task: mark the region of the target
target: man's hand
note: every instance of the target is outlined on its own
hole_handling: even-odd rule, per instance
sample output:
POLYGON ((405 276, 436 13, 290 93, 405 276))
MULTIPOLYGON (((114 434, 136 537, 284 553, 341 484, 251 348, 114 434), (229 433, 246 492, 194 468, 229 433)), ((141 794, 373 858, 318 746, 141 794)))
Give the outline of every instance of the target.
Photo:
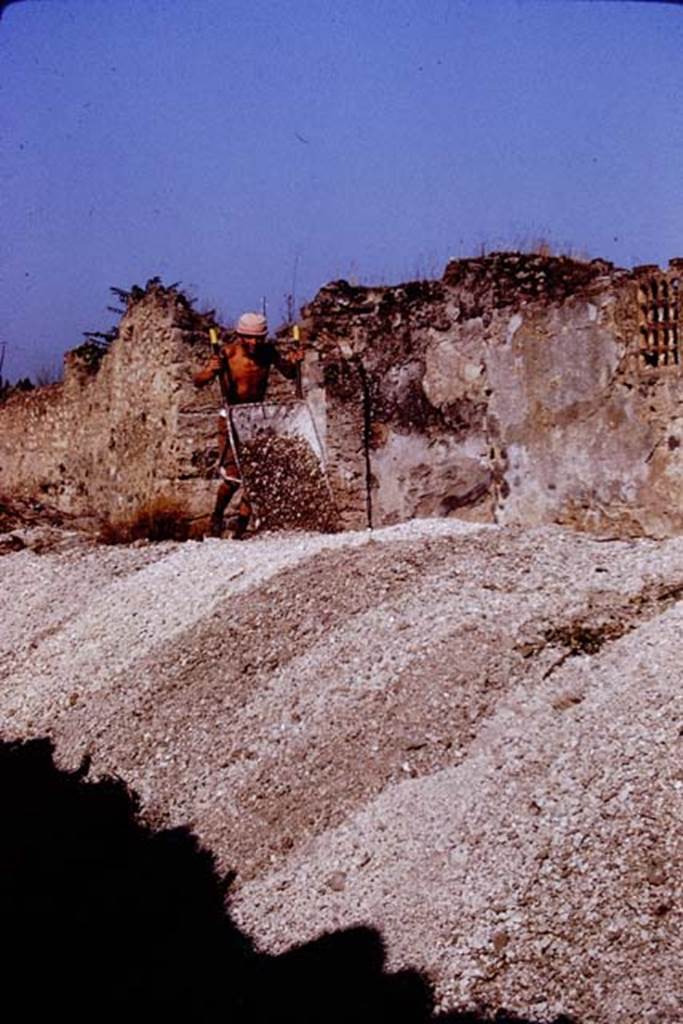
POLYGON ((220 372, 222 368, 221 356, 217 353, 213 353, 204 367, 193 376, 193 381, 196 387, 202 387, 210 383, 220 372))
POLYGON ((294 347, 290 349, 287 357, 289 362, 295 365, 299 364, 304 360, 305 351, 303 346, 305 341, 308 336, 308 330, 295 323, 291 327, 292 332, 291 339, 294 347))

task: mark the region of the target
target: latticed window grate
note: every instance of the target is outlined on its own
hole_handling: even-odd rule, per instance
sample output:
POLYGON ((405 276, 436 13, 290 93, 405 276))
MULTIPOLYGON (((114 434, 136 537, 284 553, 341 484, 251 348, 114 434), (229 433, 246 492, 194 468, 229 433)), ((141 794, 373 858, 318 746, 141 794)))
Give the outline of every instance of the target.
POLYGON ((649 367, 678 366, 683 362, 681 348, 683 337, 681 314, 681 276, 661 273, 642 278, 638 285, 639 330, 639 360, 641 365, 649 367))

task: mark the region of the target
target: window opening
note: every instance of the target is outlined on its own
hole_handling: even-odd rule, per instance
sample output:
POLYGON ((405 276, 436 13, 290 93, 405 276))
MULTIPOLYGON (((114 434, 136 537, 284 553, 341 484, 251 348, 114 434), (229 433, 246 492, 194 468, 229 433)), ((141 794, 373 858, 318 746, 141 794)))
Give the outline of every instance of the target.
POLYGON ((681 338, 682 334, 680 288, 681 279, 677 276, 669 279, 663 275, 660 277, 652 277, 640 283, 638 289, 639 330, 640 340, 639 354, 641 365, 655 367, 681 365, 681 338))

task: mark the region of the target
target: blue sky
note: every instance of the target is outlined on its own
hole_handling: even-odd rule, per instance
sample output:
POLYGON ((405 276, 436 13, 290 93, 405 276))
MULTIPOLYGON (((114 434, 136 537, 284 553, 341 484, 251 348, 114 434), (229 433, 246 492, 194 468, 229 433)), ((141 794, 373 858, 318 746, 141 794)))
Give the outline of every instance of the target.
POLYGON ((683 141, 683 7, 667 3, 561 0, 27 0, 7 6, 0 20, 0 339, 6 346, 4 376, 12 378, 60 363, 63 351, 81 342, 81 331, 111 326, 109 285, 128 287, 158 274, 168 283, 179 280, 203 305, 216 306, 228 321, 266 298, 273 327, 284 315, 284 296, 294 288, 299 306, 327 281, 339 277, 377 284, 440 274, 448 257, 473 255, 483 247, 521 247, 543 238, 558 248, 630 265, 683 255, 682 153, 683 141))

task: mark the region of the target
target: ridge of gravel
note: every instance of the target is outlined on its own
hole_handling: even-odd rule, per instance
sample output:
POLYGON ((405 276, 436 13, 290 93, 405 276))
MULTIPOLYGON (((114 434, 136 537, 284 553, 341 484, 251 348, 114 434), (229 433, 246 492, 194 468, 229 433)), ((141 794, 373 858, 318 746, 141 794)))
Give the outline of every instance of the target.
MULTIPOLYGON (((36 554, 29 550, 5 556, 0 563, 2 634, 0 650, 0 670, 20 701, 36 702, 40 688, 68 675, 76 687, 82 681, 91 688, 98 675, 124 671, 132 661, 209 615, 218 599, 250 590, 285 568, 317 555, 321 551, 395 538, 444 533, 443 522, 425 521, 425 527, 406 524, 383 531, 340 534, 273 534, 238 544, 213 539, 143 546, 87 547, 86 552, 72 548, 64 552, 36 554), (27 606, 32 612, 30 622, 26 617, 27 606)), ((447 532, 467 532, 475 526, 448 523, 447 532)))
POLYGON ((440 1008, 481 1004, 511 1007, 545 1021, 570 1011, 583 1020, 682 1020, 681 979, 683 880, 681 873, 683 801, 683 712, 678 645, 683 625, 683 608, 679 605, 615 642, 607 655, 577 658, 539 686, 522 683, 505 696, 480 730, 464 763, 420 779, 392 784, 344 823, 292 854, 283 865, 241 888, 232 907, 236 920, 269 950, 279 951, 292 941, 305 942, 326 930, 372 922, 388 939, 390 970, 416 964, 434 978, 440 1008))
POLYGON ((70 545, 53 552, 16 551, 0 558, 5 629, 0 640, 0 727, 6 736, 52 735, 61 763, 73 766, 90 753, 94 775, 115 772, 137 790, 150 821, 190 825, 216 854, 221 868, 238 872, 231 908, 238 922, 268 950, 281 950, 326 929, 364 922, 382 930, 391 966, 417 966, 432 977, 442 1009, 506 1008, 542 1021, 562 1013, 603 1024, 619 1019, 683 1021, 677 997, 681 956, 681 705, 677 645, 683 611, 683 539, 604 541, 552 527, 522 530, 443 520, 422 520, 369 533, 269 535, 240 544, 221 541, 105 549, 70 545))

